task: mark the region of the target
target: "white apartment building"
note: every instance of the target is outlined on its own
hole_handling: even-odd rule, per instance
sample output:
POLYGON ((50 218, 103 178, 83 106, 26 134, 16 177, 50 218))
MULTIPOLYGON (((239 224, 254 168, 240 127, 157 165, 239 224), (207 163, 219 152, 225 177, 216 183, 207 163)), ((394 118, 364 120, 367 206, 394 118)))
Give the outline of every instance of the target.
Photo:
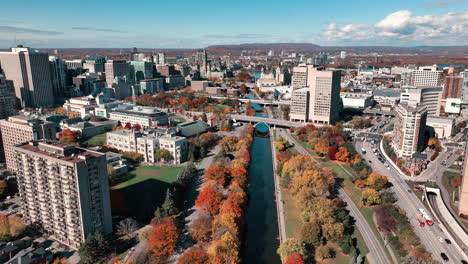
POLYGON ((400 104, 395 107, 395 121, 392 141, 392 145, 395 150, 396 154, 400 157, 410 158, 417 152, 424 150, 425 143, 424 136, 428 111, 426 106, 420 105, 414 107, 404 104, 400 104))
POLYGON ((400 103, 409 105, 413 107, 420 105, 427 105, 428 115, 431 116, 440 116, 440 109, 442 97, 442 93, 443 87, 439 86, 440 87, 422 87, 406 86, 402 88, 404 88, 405 92, 402 92, 400 98, 400 103))
POLYGON ((301 65, 303 66, 297 66, 293 68, 293 72, 291 85, 293 86, 293 89, 298 89, 303 88, 307 86, 307 77, 308 67, 305 65, 301 65))
POLYGON ((309 102, 309 88, 303 88, 299 89, 293 90, 291 97, 290 114, 289 114, 291 122, 292 121, 300 121, 305 122, 308 120, 309 106, 308 108, 309 102))
POLYGON ((51 238, 74 249, 78 249, 85 240, 88 234, 96 232, 107 234, 112 233, 112 225, 111 210, 105 153, 104 154, 53 141, 31 141, 14 146, 14 154, 15 160, 18 165, 17 172, 22 216, 27 223, 40 225, 51 238))
POLYGON ((434 66, 424 66, 418 67, 418 70, 412 71, 411 74, 411 78, 410 85, 416 87, 425 86, 423 87, 440 86, 441 84, 441 77, 442 71, 438 71, 437 69, 437 65, 432 65, 434 66))
POLYGON ((156 151, 161 148, 168 149, 172 156, 174 164, 179 164, 184 162, 187 160, 188 150, 188 144, 186 138, 184 137, 167 134, 162 135, 146 134, 130 130, 117 130, 107 133, 107 144, 121 151, 131 151, 141 153, 144 161, 144 162, 151 163, 158 162, 155 158, 156 151))

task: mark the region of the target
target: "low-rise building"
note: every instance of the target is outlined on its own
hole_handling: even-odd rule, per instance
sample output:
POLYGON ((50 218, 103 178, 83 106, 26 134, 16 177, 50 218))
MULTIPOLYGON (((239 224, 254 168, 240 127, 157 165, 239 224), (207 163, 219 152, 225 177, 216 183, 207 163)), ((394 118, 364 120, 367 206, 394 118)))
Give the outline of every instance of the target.
POLYGON ((126 104, 122 104, 117 107, 111 110, 109 114, 110 119, 119 121, 123 125, 129 122, 132 126, 138 124, 144 128, 148 128, 158 126, 164 126, 168 124, 168 117, 167 113, 160 111, 153 107, 147 107, 137 106, 126 104))
POLYGON ((168 90, 177 88, 184 87, 185 85, 185 77, 183 76, 168 76, 170 77, 166 77, 166 87, 168 90))
POLYGON ((121 154, 108 151, 108 152, 105 153, 106 157, 106 161, 108 166, 112 166, 113 170, 114 170, 115 176, 120 176, 126 174, 128 171, 128 167, 126 161, 122 157, 123 155, 121 154))
POLYGON ((190 121, 182 123, 177 125, 177 128, 178 134, 184 137, 190 137, 198 135, 207 132, 209 127, 208 126, 203 120, 197 120, 195 121, 190 121))
POLYGON ((450 137, 454 135, 456 123, 456 119, 454 118, 442 117, 432 117, 432 116, 427 118, 426 125, 430 128, 434 129, 434 132, 436 137, 441 139, 450 137))
POLYGON ((343 106, 343 107, 348 108, 366 108, 373 105, 373 96, 372 94, 364 93, 353 93, 347 92, 349 93, 343 92, 345 93, 340 93, 340 96, 342 100, 343 106))
POLYGON ((188 144, 185 137, 177 136, 170 134, 159 135, 157 134, 147 134, 130 130, 117 130, 107 133, 107 144, 110 146, 122 151, 128 151, 137 152, 141 154, 144 162, 151 163, 157 162, 156 154, 157 150, 163 148, 168 150, 172 154, 174 164, 179 164, 184 162, 187 160, 188 150, 188 144))
POLYGON ((94 111, 96 107, 98 107, 96 100, 93 96, 87 96, 83 97, 79 97, 71 98, 68 100, 63 104, 63 108, 69 113, 74 112, 72 113, 77 113, 83 118, 87 115, 94 115, 94 111))

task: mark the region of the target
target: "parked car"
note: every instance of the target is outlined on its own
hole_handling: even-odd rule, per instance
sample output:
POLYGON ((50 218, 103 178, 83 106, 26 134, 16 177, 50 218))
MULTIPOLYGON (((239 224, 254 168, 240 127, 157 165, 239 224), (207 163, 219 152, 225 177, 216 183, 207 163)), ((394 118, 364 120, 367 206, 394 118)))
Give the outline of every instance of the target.
POLYGON ((449 260, 449 259, 445 253, 441 253, 440 255, 444 262, 448 262, 449 260))

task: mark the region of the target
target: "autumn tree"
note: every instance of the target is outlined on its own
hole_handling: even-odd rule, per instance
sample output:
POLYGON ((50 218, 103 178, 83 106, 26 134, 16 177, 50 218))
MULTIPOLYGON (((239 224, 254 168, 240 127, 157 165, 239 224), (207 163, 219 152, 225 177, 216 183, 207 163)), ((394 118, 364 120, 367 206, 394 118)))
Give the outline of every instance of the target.
POLYGON ((164 148, 161 148, 156 151, 154 156, 155 160, 160 161, 169 162, 174 159, 174 158, 169 150, 164 148))
POLYGON ((137 152, 131 151, 127 151, 123 153, 123 157, 133 162, 139 162, 141 160, 142 156, 143 155, 137 152))
POLYGON ((367 184, 369 187, 374 189, 378 191, 382 190, 384 187, 388 182, 388 178, 385 176, 375 172, 374 172, 370 174, 367 179, 367 184))
POLYGON ((6 181, 4 180, 0 180, 0 196, 2 196, 6 194, 8 190, 8 185, 6 181))
POLYGON ((335 156, 338 161, 347 162, 349 162, 349 152, 346 147, 339 147, 339 149, 335 156))
POLYGON ((209 213, 213 215, 216 215, 219 211, 220 204, 222 199, 222 194, 216 190, 213 186, 205 185, 201 190, 195 202, 196 207, 200 208, 203 212, 209 213))
POLYGON ((240 243, 239 238, 235 236, 229 232, 225 232, 221 237, 221 238, 213 242, 209 248, 207 252, 211 259, 213 258, 217 261, 214 263, 231 263, 235 264, 240 263, 240 259, 239 254, 240 243))
POLYGON ((55 109, 55 113, 57 114, 66 115, 67 113, 66 109, 63 107, 58 107, 55 109))
POLYGON ((370 188, 366 188, 361 194, 360 201, 361 199, 361 205, 364 206, 368 206, 377 205, 381 204, 381 197, 378 191, 375 190, 370 188))
POLYGON ((293 253, 289 255, 285 263, 286 264, 303 264, 305 263, 303 259, 298 253, 294 252, 293 253))
POLYGON ((324 156, 328 154, 329 147, 329 143, 328 139, 321 139, 315 146, 315 150, 319 155, 323 157, 324 156))
POLYGON ((139 226, 137 222, 131 218, 125 218, 125 219, 120 221, 117 225, 117 234, 122 235, 127 235, 137 230, 139 226))
POLYGON ((328 156, 330 160, 336 160, 337 147, 335 146, 331 146, 329 147, 328 156))
POLYGON ((334 257, 335 253, 330 247, 326 246, 321 246, 316 249, 316 256, 322 260, 329 259, 334 257))
POLYGON ((192 222, 189 227, 189 233, 192 238, 198 242, 209 242, 211 238, 213 218, 208 214, 201 214, 199 217, 192 221, 192 222))
POLYGON ((237 146, 238 138, 234 136, 228 136, 221 139, 218 144, 221 148, 221 151, 225 154, 231 153, 235 151, 236 151, 237 146))
POLYGON ((157 261, 162 262, 166 260, 172 254, 175 249, 177 245, 178 237, 178 232, 177 227, 172 217, 167 218, 160 222, 154 221, 151 224, 153 228, 149 236, 147 247, 157 261))
POLYGON ((428 142, 428 146, 433 149, 435 149, 435 150, 440 152, 442 149, 441 144, 439 139, 435 137, 430 137, 432 138, 429 138, 428 142))
POLYGON ((243 71, 239 72, 236 76, 236 80, 240 82, 251 82, 252 80, 252 78, 249 73, 245 71, 243 71))
POLYGON ((297 253, 301 256, 305 256, 307 252, 305 245, 300 241, 294 238, 289 238, 284 241, 280 245, 277 251, 278 255, 279 254, 282 261, 286 261, 289 256, 293 253, 297 253))
POLYGON ((59 141, 65 143, 69 144, 74 143, 77 141, 77 138, 74 132, 67 128, 60 132, 59 135, 59 141))
POLYGON ((125 127, 125 129, 131 130, 132 128, 132 126, 130 122, 127 122, 124 127, 125 127))
POLYGON ((314 221, 310 222, 306 222, 302 224, 301 231, 301 241, 311 245, 318 246, 322 243, 322 235, 321 226, 318 222, 314 221))
POLYGON ((135 124, 134 126, 133 124, 133 129, 138 132, 139 131, 140 131, 142 127, 141 126, 140 124, 135 124))
POLYGON ((194 264, 203 264, 207 263, 208 259, 208 255, 207 254, 204 250, 200 248, 194 247, 184 252, 177 260, 176 264, 189 264, 187 263, 194 264))

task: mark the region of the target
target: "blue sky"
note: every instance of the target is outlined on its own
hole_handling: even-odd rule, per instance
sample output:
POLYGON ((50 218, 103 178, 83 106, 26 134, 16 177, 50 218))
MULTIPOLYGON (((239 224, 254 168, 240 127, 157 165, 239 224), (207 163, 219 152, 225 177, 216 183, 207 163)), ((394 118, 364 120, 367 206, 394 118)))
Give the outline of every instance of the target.
POLYGON ((265 43, 280 42, 307 42, 322 45, 390 45, 403 46, 426 45, 466 45, 468 38, 468 0, 401 0, 383 1, 361 0, 287 0, 238 0, 234 1, 192 0, 160 0, 120 1, 96 0, 92 1, 34 0, 3 0, 0 4, 0 48, 13 46, 15 35, 18 43, 23 43, 32 47, 78 47, 126 48, 135 46, 142 48, 197 48, 215 44, 265 43))

